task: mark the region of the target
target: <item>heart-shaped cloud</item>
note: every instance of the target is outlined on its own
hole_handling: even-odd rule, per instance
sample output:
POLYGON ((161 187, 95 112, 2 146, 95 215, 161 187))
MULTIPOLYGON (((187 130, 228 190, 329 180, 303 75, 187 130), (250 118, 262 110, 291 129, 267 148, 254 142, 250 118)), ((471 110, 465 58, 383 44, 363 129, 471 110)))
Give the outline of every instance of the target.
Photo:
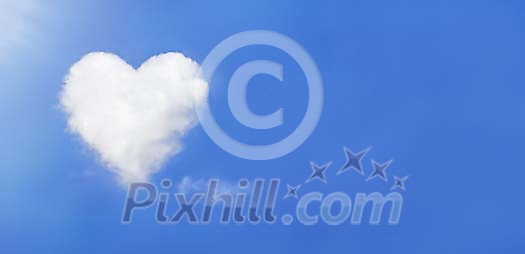
POLYGON ((207 100, 208 86, 201 74, 200 67, 197 63, 179 53, 168 53, 152 57, 136 70, 114 54, 97 52, 88 54, 72 66, 66 78, 60 98, 63 110, 67 113, 69 129, 80 136, 100 157, 108 168, 116 172, 124 183, 147 180, 151 174, 159 170, 164 161, 181 150, 181 139, 186 132, 196 124, 195 107, 203 104, 207 100))

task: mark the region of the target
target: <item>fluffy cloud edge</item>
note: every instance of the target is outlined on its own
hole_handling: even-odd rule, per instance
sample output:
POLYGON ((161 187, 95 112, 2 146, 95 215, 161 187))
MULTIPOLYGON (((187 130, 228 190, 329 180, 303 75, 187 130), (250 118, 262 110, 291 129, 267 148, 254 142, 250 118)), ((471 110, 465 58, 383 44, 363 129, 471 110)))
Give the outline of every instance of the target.
POLYGON ((118 56, 110 53, 94 52, 86 55, 72 65, 65 79, 60 95, 60 106, 68 118, 68 130, 78 136, 97 156, 106 168, 118 174, 120 181, 124 184, 135 181, 148 181, 151 175, 159 171, 167 159, 182 150, 182 137, 198 123, 195 114, 195 109, 207 101, 208 85, 202 76, 199 64, 180 53, 171 52, 153 56, 143 63, 139 68, 135 69, 118 56))

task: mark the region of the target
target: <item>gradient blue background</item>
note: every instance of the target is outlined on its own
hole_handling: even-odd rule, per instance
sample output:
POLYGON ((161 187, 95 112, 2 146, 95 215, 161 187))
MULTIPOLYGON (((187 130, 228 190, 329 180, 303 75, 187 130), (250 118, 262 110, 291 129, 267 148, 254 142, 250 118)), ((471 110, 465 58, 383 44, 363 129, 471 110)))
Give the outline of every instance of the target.
MULTIPOLYGON (((525 223, 522 185, 525 175, 523 164, 525 119, 524 84, 525 7, 522 1, 426 1, 414 0, 392 1, 262 1, 258 3, 245 1, 95 1, 41 1, 45 10, 35 18, 30 45, 11 52, 8 60, 0 65, 0 178, 0 253, 372 253, 525 253, 525 223), (313 183, 302 191, 388 192, 394 175, 409 175, 400 225, 318 226, 249 225, 158 225, 153 218, 154 210, 139 212, 131 225, 121 225, 120 221, 126 190, 119 186, 114 175, 105 170, 78 138, 66 132, 66 119, 58 108, 58 94, 67 69, 85 54, 94 51, 112 51, 136 67, 153 55, 177 50, 200 62, 215 45, 230 35, 250 29, 273 30, 287 35, 303 45, 317 62, 325 83, 324 111, 316 131, 301 147, 289 155, 272 161, 248 161, 229 155, 213 143, 198 125, 185 139, 185 150, 168 161, 162 171, 152 177, 155 183, 166 177, 177 181, 186 176, 201 178, 219 177, 230 180, 279 177, 292 184, 300 183, 310 174, 309 161, 334 163, 327 173, 329 184, 313 183), (381 162, 394 158, 394 163, 387 171, 391 182, 385 184, 379 180, 364 184, 364 179, 353 172, 336 177, 335 172, 344 163, 343 144, 356 152, 369 146, 373 147, 366 159, 365 170, 370 173, 370 158, 381 162)), ((287 135, 303 117, 308 96, 303 75, 294 60, 277 49, 255 47, 239 50, 224 62, 211 85, 210 102, 219 123, 235 137, 253 144, 271 143, 287 135), (247 61, 265 59, 280 62, 285 66, 285 84, 264 76, 256 77, 250 85, 248 97, 251 109, 260 114, 270 113, 281 107, 285 107, 285 125, 274 130, 257 132, 238 125, 227 109, 227 82, 234 70, 247 61)), ((282 201, 282 208, 290 212, 293 205, 282 201)))

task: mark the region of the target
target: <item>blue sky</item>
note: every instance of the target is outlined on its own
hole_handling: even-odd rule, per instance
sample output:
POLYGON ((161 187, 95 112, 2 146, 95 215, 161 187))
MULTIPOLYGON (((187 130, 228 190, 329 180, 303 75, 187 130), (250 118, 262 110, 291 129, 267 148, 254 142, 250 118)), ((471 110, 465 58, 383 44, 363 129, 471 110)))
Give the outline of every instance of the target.
MULTIPOLYGON (((525 176, 522 166, 525 121, 524 82, 525 8, 521 1, 348 1, 342 2, 266 1, 259 3, 244 1, 135 1, 94 1, 67 1, 32 2, 30 14, 0 24, 0 28, 24 27, 22 39, 3 49, 0 67, 0 116, 3 120, 0 135, 0 175, 4 181, 0 190, 0 252, 5 253, 162 253, 178 251, 184 253, 237 252, 262 253, 333 253, 348 252, 371 253, 387 252, 404 253, 523 253, 525 249, 521 182, 525 176), (335 226, 269 225, 160 225, 155 222, 152 209, 139 214, 131 225, 120 224, 126 192, 79 138, 67 132, 66 116, 60 111, 58 97, 69 67, 87 53, 95 51, 113 52, 136 68, 151 56, 175 50, 199 62, 222 40, 236 33, 255 29, 271 30, 287 35, 301 44, 315 59, 324 80, 325 97, 324 110, 316 130, 302 146, 287 156, 267 161, 249 161, 230 155, 213 143, 199 125, 184 138, 184 150, 170 159, 151 180, 157 183, 166 178, 176 181, 188 175, 198 179, 216 177, 234 182, 241 178, 274 177, 292 182, 310 175, 309 161, 334 163, 328 174, 331 189, 350 192, 390 189, 379 181, 366 185, 356 175, 335 178, 335 172, 344 162, 343 145, 355 151, 372 146, 365 167, 368 174, 372 170, 368 160, 386 161, 394 159, 389 175, 409 175, 401 222, 398 226, 344 225, 335 226)), ((255 46, 239 50, 224 61, 211 85, 210 104, 219 123, 235 137, 248 143, 265 144, 280 140, 296 127, 304 114, 308 94, 303 74, 293 59, 277 49, 255 46), (236 68, 248 61, 265 58, 285 65, 285 85, 269 77, 257 77, 253 79, 247 94, 250 107, 255 113, 268 114, 281 107, 285 108, 285 125, 273 131, 255 132, 239 125, 227 109, 227 82, 236 68)))

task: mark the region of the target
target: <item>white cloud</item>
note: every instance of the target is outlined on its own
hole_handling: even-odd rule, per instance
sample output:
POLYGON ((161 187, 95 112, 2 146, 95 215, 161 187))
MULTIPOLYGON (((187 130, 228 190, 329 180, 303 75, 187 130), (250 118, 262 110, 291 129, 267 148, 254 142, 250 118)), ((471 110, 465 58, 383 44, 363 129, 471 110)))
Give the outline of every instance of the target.
POLYGON ((155 56, 146 61, 136 70, 114 54, 97 52, 88 54, 72 66, 65 80, 60 99, 63 110, 67 113, 69 129, 80 136, 85 143, 96 152, 108 168, 116 172, 124 183, 148 180, 151 174, 159 170, 165 160, 182 149, 181 139, 196 123, 194 99, 197 106, 202 105, 207 99, 208 85, 201 75, 200 66, 195 62, 179 53, 169 53, 155 56))
POLYGON ((186 176, 176 185, 177 191, 179 193, 187 193, 202 192, 206 190, 208 185, 208 182, 203 179, 194 180, 192 177, 186 176))
MULTIPOLYGON (((186 175, 180 182, 176 184, 176 188, 178 193, 183 193, 187 194, 196 193, 204 193, 208 191, 209 180, 203 179, 195 179, 186 175)), ((238 186, 230 181, 222 179, 216 179, 219 181, 217 187, 217 193, 221 194, 222 193, 228 193, 233 194, 239 192, 240 190, 238 186)))

